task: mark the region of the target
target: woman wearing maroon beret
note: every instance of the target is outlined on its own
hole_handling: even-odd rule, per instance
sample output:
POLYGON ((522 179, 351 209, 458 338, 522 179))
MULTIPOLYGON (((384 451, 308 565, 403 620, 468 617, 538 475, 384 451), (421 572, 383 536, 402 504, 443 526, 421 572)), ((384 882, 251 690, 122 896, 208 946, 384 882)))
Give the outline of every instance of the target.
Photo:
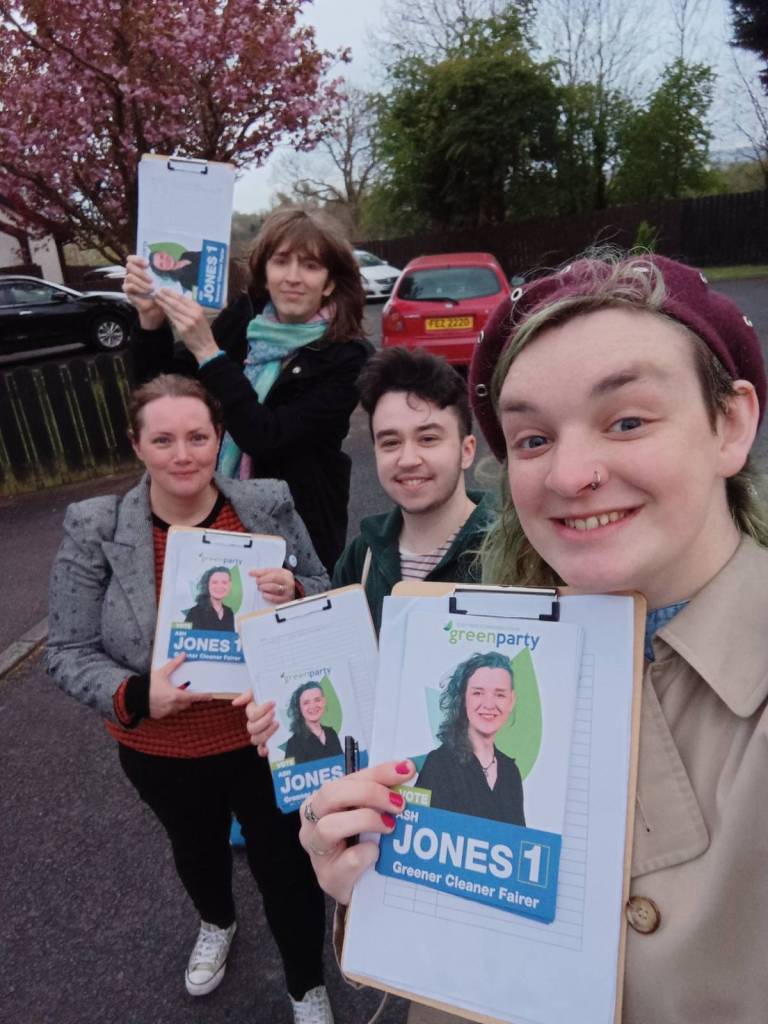
MULTIPOLYGON (((759 496, 761 481, 750 465, 750 453, 766 401, 766 377, 759 341, 749 321, 729 300, 712 291, 701 273, 660 256, 586 258, 518 290, 492 318, 476 353, 469 381, 476 414, 494 453, 505 463, 501 517, 487 537, 483 554, 484 579, 490 583, 546 586, 561 582, 590 592, 641 591, 648 601, 648 618, 622 1019, 625 1024, 755 1024, 766 1019, 768 988, 764 943, 768 896, 765 856, 768 849, 768 649, 764 603, 768 589, 768 506, 759 496)), ((345 845, 346 835, 389 830, 390 787, 414 777, 413 764, 381 764, 323 787, 305 808, 301 836, 323 887, 345 905, 357 878, 377 858, 375 844, 345 845)), ((413 1005, 409 1024, 457 1021, 432 1009, 413 1005)))

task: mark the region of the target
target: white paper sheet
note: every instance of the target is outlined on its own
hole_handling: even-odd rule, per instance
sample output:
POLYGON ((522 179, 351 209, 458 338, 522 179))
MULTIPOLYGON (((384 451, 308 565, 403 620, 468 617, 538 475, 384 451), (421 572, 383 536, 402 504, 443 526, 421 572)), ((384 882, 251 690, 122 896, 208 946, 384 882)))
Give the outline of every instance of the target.
POLYGON ((221 308, 226 301, 235 166, 226 163, 143 156, 139 166, 139 191, 137 253, 150 261, 150 273, 157 288, 164 287, 196 299, 203 306, 214 309, 221 308))
MULTIPOLYGON (((614 1020, 617 970, 622 919, 622 891, 629 774, 633 670, 634 605, 631 598, 569 596, 561 599, 561 621, 579 624, 585 632, 569 761, 565 822, 556 918, 551 924, 528 921, 505 912, 405 882, 395 882, 369 869, 357 885, 348 917, 342 967, 348 975, 458 1008, 466 1017, 488 1017, 517 1024, 607 1024, 614 1020)), ((403 624, 413 607, 413 599, 391 598, 385 602, 377 692, 397 687, 402 661, 403 624)), ((377 700, 373 755, 386 748, 394 732, 397 700, 377 700)), ((447 598, 421 599, 418 604, 447 610, 447 598)), ((395 756, 407 756, 411 751, 398 751, 395 756)))
POLYGON ((271 606, 259 593, 255 578, 249 575, 249 570, 280 567, 285 560, 286 542, 280 537, 205 529, 170 527, 168 535, 163 573, 163 584, 153 650, 153 667, 160 667, 178 652, 185 650, 188 658, 171 676, 174 684, 190 681, 190 690, 207 693, 238 693, 248 689, 250 683, 236 630, 236 615, 271 606), (189 625, 190 610, 205 598, 205 575, 215 568, 227 569, 232 576, 229 590, 222 603, 232 611, 233 632, 218 626, 215 630, 198 630, 189 625))

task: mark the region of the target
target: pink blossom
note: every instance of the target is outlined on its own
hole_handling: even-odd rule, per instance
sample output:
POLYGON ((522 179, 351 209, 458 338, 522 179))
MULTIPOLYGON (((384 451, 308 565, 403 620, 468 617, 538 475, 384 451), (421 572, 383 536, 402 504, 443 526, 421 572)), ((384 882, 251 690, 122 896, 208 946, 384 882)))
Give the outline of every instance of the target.
POLYGON ((341 89, 338 80, 326 80, 331 63, 347 56, 317 49, 313 29, 296 24, 304 0, 169 0, 157 5, 153 0, 58 0, 55 4, 38 0, 0 0, 0 65, 3 89, 0 107, 0 191, 29 223, 126 255, 134 246, 137 163, 142 152, 155 151, 233 161, 239 167, 262 162, 280 141, 302 148, 311 145, 336 109, 341 89))

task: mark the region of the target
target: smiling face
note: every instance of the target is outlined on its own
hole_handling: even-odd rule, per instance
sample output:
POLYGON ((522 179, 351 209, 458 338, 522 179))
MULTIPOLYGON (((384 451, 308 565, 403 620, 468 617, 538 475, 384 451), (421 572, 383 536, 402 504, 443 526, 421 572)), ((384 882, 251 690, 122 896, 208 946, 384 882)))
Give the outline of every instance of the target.
POLYGON ((406 392, 387 392, 377 403, 371 421, 378 478, 386 494, 406 512, 413 515, 430 513, 444 505, 460 490, 464 489, 463 471, 472 465, 476 444, 474 436, 460 437, 459 420, 453 407, 442 409, 430 402, 406 392))
POLYGON ((133 443, 134 452, 144 464, 151 479, 151 492, 153 496, 179 501, 188 499, 191 504, 209 488, 215 468, 219 442, 219 437, 205 403, 197 398, 164 396, 148 403, 141 410, 139 436, 133 443))
POLYGON ((230 593, 231 587, 231 578, 229 574, 225 572, 215 572, 210 577, 208 583, 208 589, 210 597, 215 600, 220 601, 230 593))
POLYGON ((314 687, 305 691, 300 695, 299 702, 299 706, 302 716, 307 724, 316 724, 320 722, 325 711, 326 701, 322 689, 318 687, 314 687))
POLYGON ((163 250, 156 250, 151 253, 150 258, 151 267, 159 271, 169 271, 176 268, 178 261, 169 253, 163 250))
POLYGON ((501 391, 499 409, 507 446, 510 494, 527 539, 546 562, 570 585, 596 592, 634 589, 644 593, 652 608, 688 598, 718 572, 738 544, 738 533, 727 508, 725 479, 742 467, 749 445, 734 440, 730 419, 720 415, 714 432, 706 410, 695 363, 694 342, 682 328, 652 313, 612 308, 590 313, 542 331, 513 361, 501 391), (590 488, 598 472, 600 488, 590 488))
POLYGON ((502 668, 483 667, 478 669, 472 674, 467 682, 465 697, 465 705, 470 735, 474 732, 477 736, 490 739, 505 725, 514 706, 516 697, 509 671, 502 668))
POLYGON ((285 244, 278 247, 266 261, 266 281, 271 300, 282 322, 289 323, 307 322, 316 314, 333 291, 334 285, 325 266, 316 258, 307 253, 290 250, 285 244))

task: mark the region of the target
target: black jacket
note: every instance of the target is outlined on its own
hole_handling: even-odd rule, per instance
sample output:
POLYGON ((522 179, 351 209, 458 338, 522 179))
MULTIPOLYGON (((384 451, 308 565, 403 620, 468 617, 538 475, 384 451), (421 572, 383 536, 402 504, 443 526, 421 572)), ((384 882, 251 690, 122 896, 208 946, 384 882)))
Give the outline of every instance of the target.
POLYGON ((525 826, 524 799, 521 775, 514 759, 496 749, 495 754, 497 761, 497 779, 493 791, 488 787, 481 765, 473 754, 466 765, 460 762, 455 750, 444 744, 428 753, 415 785, 432 791, 430 806, 462 814, 482 817, 515 825, 525 826))
MULTIPOLYGON (((384 597, 390 594, 394 585, 402 579, 399 542, 403 522, 401 509, 397 506, 389 512, 364 518, 360 525, 360 534, 348 545, 333 571, 332 586, 339 587, 361 582, 366 553, 371 551, 371 562, 365 585, 366 595, 376 631, 380 629, 384 597)), ((469 497, 477 506, 458 533, 453 543, 439 564, 425 577, 425 581, 440 581, 480 583, 480 568, 476 554, 494 516, 494 502, 490 495, 480 491, 468 491, 469 497)))
POLYGON ((330 574, 343 548, 346 536, 350 478, 350 458, 341 450, 357 400, 356 378, 373 348, 363 339, 328 343, 321 340, 301 348, 286 364, 262 405, 241 369, 247 350, 247 325, 264 306, 244 293, 226 307, 211 325, 214 337, 225 353, 198 370, 195 359, 181 346, 175 346, 169 325, 154 331, 138 330, 134 352, 134 369, 139 383, 164 372, 195 375, 223 406, 225 426, 241 449, 253 458, 253 476, 285 480, 320 558, 330 574))
POLYGON ((234 614, 232 609, 225 605, 223 607, 223 615, 220 620, 209 601, 203 604, 197 604, 191 607, 185 614, 187 622, 191 623, 193 629, 207 631, 218 631, 235 632, 234 614))
POLYGON ((285 746, 285 758, 294 758, 296 764, 309 762, 340 755, 342 750, 338 734, 328 726, 323 726, 325 737, 325 745, 311 731, 308 736, 296 733, 291 735, 285 746))

